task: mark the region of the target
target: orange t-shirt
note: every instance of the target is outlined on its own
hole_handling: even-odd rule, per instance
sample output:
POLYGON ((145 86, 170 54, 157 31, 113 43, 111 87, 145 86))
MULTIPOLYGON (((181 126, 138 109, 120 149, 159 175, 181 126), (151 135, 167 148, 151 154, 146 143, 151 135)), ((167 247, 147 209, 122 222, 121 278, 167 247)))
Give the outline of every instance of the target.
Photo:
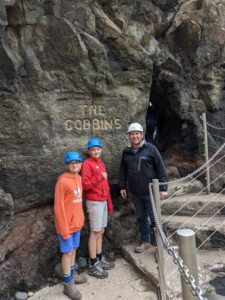
POLYGON ((77 232, 81 230, 84 224, 84 216, 82 202, 82 184, 80 175, 72 174, 65 172, 58 177, 55 189, 54 205, 55 223, 57 233, 61 235, 65 239, 69 239, 69 233, 77 232))

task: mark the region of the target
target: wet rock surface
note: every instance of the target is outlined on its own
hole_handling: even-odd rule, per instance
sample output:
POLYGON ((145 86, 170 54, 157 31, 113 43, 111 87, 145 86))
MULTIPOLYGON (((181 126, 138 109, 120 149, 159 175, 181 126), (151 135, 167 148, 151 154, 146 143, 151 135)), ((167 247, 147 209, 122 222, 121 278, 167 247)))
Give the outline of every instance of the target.
POLYGON ((46 206, 44 209, 34 209, 14 215, 13 225, 5 238, 1 244, 0 253, 0 278, 1 284, 0 299, 9 299, 14 293, 16 291, 26 292, 30 289, 37 289, 42 285, 46 284, 48 277, 53 274, 54 266, 57 262, 58 248, 54 225, 49 221, 53 219, 51 207, 46 206))
POLYGON ((5 236, 9 229, 12 225, 13 220, 14 216, 14 202, 12 197, 9 193, 5 193, 1 188, 0 191, 0 239, 1 239, 5 236))
POLYGON ((225 296, 225 289, 224 280, 225 276, 220 276, 215 278, 209 282, 213 287, 214 285, 215 290, 218 295, 225 296))

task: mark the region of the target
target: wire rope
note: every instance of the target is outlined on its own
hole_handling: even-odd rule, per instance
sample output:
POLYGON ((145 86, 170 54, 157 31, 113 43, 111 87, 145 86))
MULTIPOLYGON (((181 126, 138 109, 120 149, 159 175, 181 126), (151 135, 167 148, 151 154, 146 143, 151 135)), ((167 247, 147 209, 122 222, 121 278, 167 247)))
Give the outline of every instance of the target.
MULTIPOLYGON (((214 200, 218 198, 225 190, 225 188, 224 188, 219 192, 221 193, 215 194, 217 195, 213 197, 202 207, 193 215, 187 220, 177 229, 172 233, 174 234, 172 234, 167 238, 170 239, 176 232, 176 231, 183 228, 183 226, 190 222, 196 215, 206 207, 214 200)), ((222 209, 220 208, 221 209, 217 210, 215 214, 211 217, 208 219, 210 220, 222 209)), ((197 230, 195 233, 196 233, 199 231, 197 230)), ((206 224, 207 224, 207 222, 203 223, 206 224)), ((223 209, 223 206, 222 207, 223 209)))
MULTIPOLYGON (((199 195, 205 190, 212 184, 225 174, 225 171, 216 178, 208 185, 205 187, 200 191, 196 194, 195 195, 195 196, 188 200, 189 201, 185 203, 171 215, 165 220, 164 219, 163 224, 169 220, 175 215, 178 213, 176 212, 178 212, 188 204, 194 200, 199 195)), ((224 156, 225 158, 225 155, 224 156)))
MULTIPOLYGON (((200 177, 204 172, 205 174, 205 170, 202 171, 195 177, 189 182, 188 183, 184 183, 182 187, 181 186, 179 190, 175 191, 172 195, 165 199, 164 200, 164 201, 168 201, 169 200, 179 193, 180 190, 181 189, 185 186, 187 186, 196 180, 196 178, 200 177)), ((220 158, 211 165, 210 164, 209 168, 213 167, 216 163, 219 163, 222 158, 225 157, 225 153, 224 156, 220 158)))
POLYGON ((220 139, 225 140, 225 138, 221 136, 220 136, 210 133, 211 137, 214 137, 220 139))
POLYGON ((225 130, 225 128, 223 127, 218 127, 213 125, 206 121, 206 124, 210 127, 217 130, 225 130))
POLYGON ((208 161, 196 170, 193 172, 182 178, 176 179, 178 180, 174 180, 167 182, 159 182, 160 187, 162 185, 166 185, 168 184, 181 182, 191 178, 196 174, 202 170, 207 167, 209 167, 209 165, 213 160, 225 147, 225 143, 223 143, 220 147, 212 156, 208 161))

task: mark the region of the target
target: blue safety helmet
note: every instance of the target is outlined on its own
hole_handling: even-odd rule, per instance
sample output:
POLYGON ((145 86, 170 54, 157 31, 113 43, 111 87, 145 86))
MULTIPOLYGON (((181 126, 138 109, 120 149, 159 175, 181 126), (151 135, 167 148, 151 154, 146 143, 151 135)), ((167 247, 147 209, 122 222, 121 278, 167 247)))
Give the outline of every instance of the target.
POLYGON ((103 146, 103 145, 100 139, 96 138, 90 138, 87 143, 87 148, 88 150, 93 147, 98 147, 102 148, 103 146))
POLYGON ((71 152, 67 152, 64 158, 64 161, 66 164, 73 160, 83 162, 83 159, 80 153, 79 152, 69 151, 71 152))

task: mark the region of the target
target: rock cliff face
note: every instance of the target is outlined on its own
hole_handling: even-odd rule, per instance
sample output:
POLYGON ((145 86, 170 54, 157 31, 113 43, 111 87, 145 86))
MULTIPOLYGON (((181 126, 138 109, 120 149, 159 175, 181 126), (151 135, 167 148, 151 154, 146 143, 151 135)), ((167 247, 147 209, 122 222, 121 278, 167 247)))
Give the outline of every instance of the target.
MULTIPOLYGON (((99 1, 53 0, 1 0, 0 5, 0 186, 0 205, 1 209, 0 236, 3 244, 13 231, 17 224, 17 217, 25 210, 52 202, 54 184, 57 176, 63 169, 62 157, 66 151, 75 149, 85 154, 85 143, 90 136, 99 136, 104 142, 104 158, 107 162, 111 183, 116 182, 121 152, 126 143, 125 133, 128 124, 132 121, 144 122, 149 100, 153 102, 159 115, 158 140, 160 151, 171 150, 184 154, 201 154, 202 135, 200 118, 201 112, 207 112, 210 121, 225 128, 224 109, 225 41, 225 4, 223 0, 195 0, 191 1, 175 0, 130 1, 126 0, 99 1)), ((0 259, 0 269, 4 269, 11 250, 0 259)), ((0 281, 8 280, 1 270, 0 281)), ((26 282, 33 281, 26 276, 26 282)))

